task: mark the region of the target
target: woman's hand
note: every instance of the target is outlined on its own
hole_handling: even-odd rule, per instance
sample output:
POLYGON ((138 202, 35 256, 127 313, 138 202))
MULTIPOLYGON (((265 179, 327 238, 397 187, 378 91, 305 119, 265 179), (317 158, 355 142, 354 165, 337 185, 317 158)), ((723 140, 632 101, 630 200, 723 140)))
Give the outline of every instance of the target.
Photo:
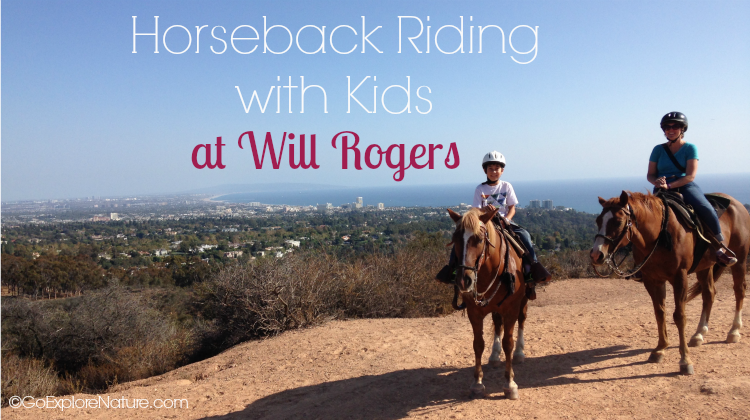
POLYGON ((657 178, 655 184, 654 184, 657 188, 668 189, 668 184, 667 186, 666 178, 662 176, 662 177, 657 178))

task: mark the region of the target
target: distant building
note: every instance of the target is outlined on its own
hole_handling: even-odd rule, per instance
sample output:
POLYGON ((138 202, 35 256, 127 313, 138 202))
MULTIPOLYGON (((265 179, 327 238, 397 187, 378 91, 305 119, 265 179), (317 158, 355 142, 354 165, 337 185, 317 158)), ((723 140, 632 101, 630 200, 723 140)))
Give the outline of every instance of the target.
POLYGON ((295 247, 299 247, 300 245, 300 241, 290 240, 285 240, 285 243, 289 245, 290 246, 295 247))
POLYGON ((379 210, 383 210, 384 208, 384 203, 379 203, 378 202, 377 207, 379 210))
POLYGON ((545 199, 542 203, 542 208, 551 210, 554 208, 553 203, 554 202, 550 199, 546 200, 545 199))
POLYGON ((529 204, 529 208, 541 208, 541 204, 540 200, 536 200, 530 200, 529 204))
POLYGON ((318 204, 317 207, 318 210, 321 211, 329 210, 333 208, 333 205, 330 203, 326 203, 324 204, 318 204))
POLYGON ((363 204, 363 197, 357 197, 356 202, 357 203, 361 205, 363 204))
POLYGON ((114 221, 119 220, 120 220, 119 215, 118 213, 110 213, 110 219, 114 221))
POLYGON ((250 202, 247 204, 251 207, 260 207, 261 205, 261 203, 259 202, 250 202))

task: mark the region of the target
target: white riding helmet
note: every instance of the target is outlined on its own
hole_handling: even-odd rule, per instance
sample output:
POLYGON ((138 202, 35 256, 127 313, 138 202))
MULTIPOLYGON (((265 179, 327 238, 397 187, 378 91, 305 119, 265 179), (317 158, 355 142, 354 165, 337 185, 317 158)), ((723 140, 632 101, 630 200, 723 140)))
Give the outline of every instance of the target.
POLYGON ((505 167, 506 163, 505 157, 500 153, 496 151, 491 151, 485 155, 482 161, 482 166, 486 171, 486 167, 491 163, 498 163, 503 168, 505 167))

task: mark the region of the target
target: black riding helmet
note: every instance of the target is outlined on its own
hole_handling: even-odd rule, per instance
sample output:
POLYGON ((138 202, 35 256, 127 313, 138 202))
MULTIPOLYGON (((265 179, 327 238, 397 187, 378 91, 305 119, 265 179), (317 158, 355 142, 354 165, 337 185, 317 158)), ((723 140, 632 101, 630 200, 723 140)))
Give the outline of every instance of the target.
POLYGON ((688 122, 687 118, 683 113, 674 111, 676 112, 671 112, 663 116, 661 120, 660 127, 663 129, 664 126, 669 123, 681 123, 684 127, 682 132, 686 132, 688 128, 688 122))

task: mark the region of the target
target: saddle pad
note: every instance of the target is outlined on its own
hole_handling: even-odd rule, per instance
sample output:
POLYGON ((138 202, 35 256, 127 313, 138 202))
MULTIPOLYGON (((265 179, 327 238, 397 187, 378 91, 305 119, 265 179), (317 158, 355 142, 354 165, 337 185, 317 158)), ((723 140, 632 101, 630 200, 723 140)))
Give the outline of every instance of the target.
MULTIPOLYGON (((664 195, 665 200, 676 215, 684 221, 690 227, 694 229, 701 240, 697 241, 694 248, 694 256, 693 263, 687 273, 693 273, 709 247, 710 242, 702 233, 708 229, 699 219, 691 206, 686 205, 682 199, 681 195, 669 192, 664 195)), ((714 209, 719 217, 724 213, 731 203, 731 200, 725 197, 714 194, 705 194, 707 199, 714 209)))
POLYGON ((705 196, 716 212, 718 217, 720 218, 726 210, 731 204, 731 199, 715 194, 705 194, 705 196))

